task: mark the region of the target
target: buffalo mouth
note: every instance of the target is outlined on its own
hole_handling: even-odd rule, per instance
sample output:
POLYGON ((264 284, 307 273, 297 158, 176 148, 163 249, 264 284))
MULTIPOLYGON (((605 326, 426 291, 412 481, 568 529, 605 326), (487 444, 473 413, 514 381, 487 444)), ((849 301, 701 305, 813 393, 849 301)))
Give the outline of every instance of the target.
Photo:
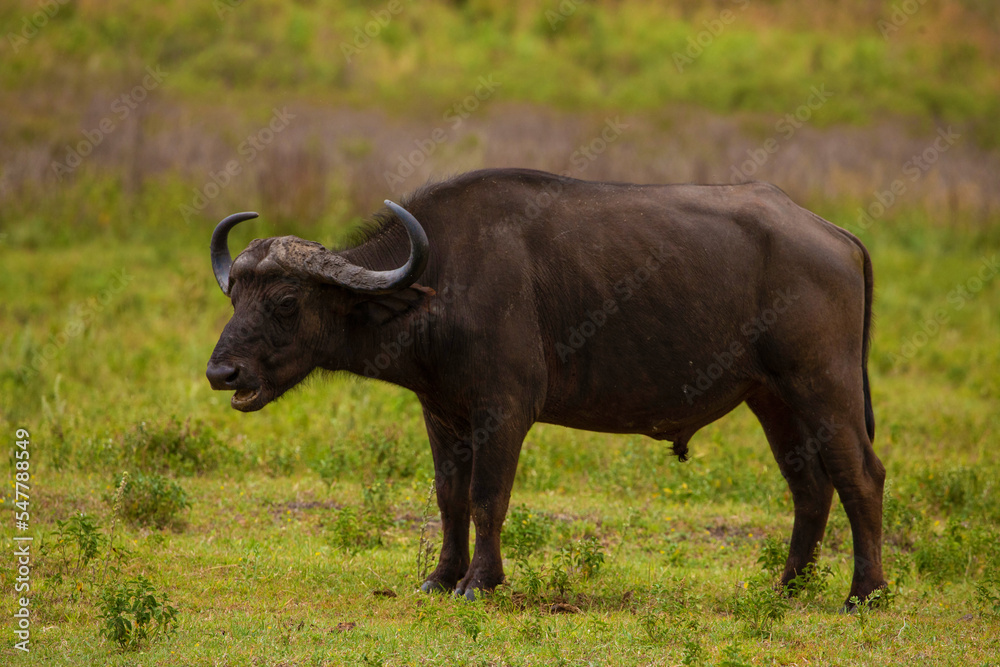
POLYGON ((231 399, 231 405, 234 409, 245 412, 249 412, 259 410, 265 406, 269 401, 262 386, 252 389, 243 389, 237 390, 231 399))

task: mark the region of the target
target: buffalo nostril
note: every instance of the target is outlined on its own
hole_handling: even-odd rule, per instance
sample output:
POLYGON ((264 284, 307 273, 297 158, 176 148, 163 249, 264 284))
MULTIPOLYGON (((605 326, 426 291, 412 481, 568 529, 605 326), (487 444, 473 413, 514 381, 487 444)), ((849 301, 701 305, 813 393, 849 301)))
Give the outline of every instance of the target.
POLYGON ((213 389, 218 389, 223 390, 231 388, 237 380, 239 376, 239 369, 231 365, 210 363, 206 371, 206 375, 213 389))

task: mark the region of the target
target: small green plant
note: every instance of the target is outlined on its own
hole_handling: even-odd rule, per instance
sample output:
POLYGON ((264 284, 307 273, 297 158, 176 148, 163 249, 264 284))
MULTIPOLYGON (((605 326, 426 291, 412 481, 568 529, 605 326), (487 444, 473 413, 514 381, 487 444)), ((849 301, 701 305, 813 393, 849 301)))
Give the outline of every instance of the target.
POLYGON ((350 506, 338 511, 334 520, 330 526, 331 541, 334 546, 353 555, 380 545, 382 540, 381 525, 380 521, 372 521, 372 515, 356 507, 350 506))
POLYGON ((484 600, 478 599, 472 602, 468 602, 464 600, 459 601, 455 606, 455 620, 462 632, 474 642, 478 639, 488 618, 484 608, 484 600))
POLYGON ((746 659, 740 647, 736 644, 730 644, 723 649, 722 656, 722 661, 719 663, 719 667, 751 667, 748 663, 743 661, 746 659))
POLYGON ((578 571, 582 573, 585 579, 591 578, 597 575, 603 567, 605 560, 605 555, 603 551, 603 547, 600 542, 596 537, 590 537, 579 541, 574 547, 573 552, 573 563, 578 571))
POLYGON ((547 544, 551 536, 552 530, 552 523, 549 518, 537 512, 532 511, 522 504, 510 510, 502 530, 502 541, 505 549, 514 559, 527 558, 535 554, 547 544))
POLYGON ((100 610, 101 626, 98 634, 108 640, 117 643, 121 650, 137 650, 147 642, 159 636, 168 636, 177 630, 177 611, 170 603, 166 594, 158 594, 151 582, 141 575, 139 577, 108 586, 102 591, 98 604, 100 610))
POLYGON ((744 632, 752 636, 762 637, 770 635, 774 626, 783 619, 790 606, 783 592, 775 588, 767 576, 758 575, 739 586, 731 607, 735 617, 742 624, 744 632))
POLYGON ((986 613, 1000 616, 1000 558, 996 558, 987 565, 984 571, 981 579, 976 586, 976 594, 980 605, 986 613))
POLYGON ((341 462, 334 456, 333 452, 330 452, 309 464, 309 468, 317 474, 326 487, 328 493, 332 490, 332 486, 336 481, 342 469, 341 462))
POLYGON ((832 569, 828 566, 819 566, 814 562, 806 565, 798 575, 788 583, 787 588, 788 593, 805 601, 814 600, 825 592, 833 573, 832 569))
MULTIPOLYGON (((120 496, 118 500, 121 517, 131 523, 143 526, 151 526, 161 529, 168 526, 178 527, 182 524, 179 514, 190 507, 190 503, 184 490, 177 482, 156 473, 148 475, 139 473, 129 476, 119 475, 115 480, 114 487, 119 490, 115 497, 120 496)), ((108 500, 115 504, 114 496, 108 500)))
POLYGON ((217 438, 211 429, 189 418, 183 424, 174 417, 160 422, 148 423, 144 421, 137 424, 121 436, 123 458, 127 464, 136 468, 164 473, 169 472, 180 475, 193 475, 213 471, 224 465, 235 461, 235 454, 231 448, 217 438))
POLYGON ((779 539, 775 537, 767 537, 761 542, 760 554, 756 562, 775 579, 783 572, 788 552, 788 546, 779 539))
POLYGON ((682 659, 681 664, 688 666, 696 666, 704 663, 706 656, 706 651, 697 638, 689 638, 684 643, 684 651, 682 655, 682 659))
POLYGON ((518 582, 523 588, 523 592, 531 599, 538 600, 545 585, 545 581, 540 570, 533 568, 527 559, 518 559, 516 562, 518 573, 518 582))
POLYGON ((57 527, 55 533, 59 543, 70 543, 75 544, 78 555, 76 565, 77 571, 86 566, 97 556, 106 539, 100 532, 93 518, 86 514, 80 513, 66 520, 56 521, 57 527))
POLYGON ((648 641, 653 644, 658 644, 663 642, 671 635, 668 627, 664 622, 664 615, 652 609, 647 609, 638 615, 639 624, 645 633, 648 641))
POLYGON ((573 560, 572 547, 569 546, 560 548, 548 570, 547 583, 550 588, 558 592, 559 596, 564 598, 567 591, 571 588, 570 579, 570 572, 573 566, 573 560))

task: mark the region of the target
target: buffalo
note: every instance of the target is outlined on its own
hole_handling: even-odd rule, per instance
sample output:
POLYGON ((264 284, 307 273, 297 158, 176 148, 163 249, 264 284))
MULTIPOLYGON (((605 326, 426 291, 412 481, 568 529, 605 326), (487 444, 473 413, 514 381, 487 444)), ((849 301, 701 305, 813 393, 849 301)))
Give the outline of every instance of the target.
POLYGON ((642 434, 669 442, 683 461, 694 433, 745 402, 759 420, 795 503, 789 555, 780 581, 786 585, 816 559, 836 489, 851 523, 855 567, 849 596, 863 600, 886 585, 881 562, 884 467, 873 450, 874 422, 867 369, 872 313, 873 276, 869 252, 855 236, 797 205, 776 186, 757 182, 734 185, 644 185, 586 181, 525 169, 488 169, 427 185, 398 204, 386 201, 359 244, 336 252, 292 235, 253 241, 233 262, 226 241, 231 227, 257 215, 243 212, 223 219, 212 236, 211 255, 215 277, 235 309, 208 362, 207 375, 213 389, 232 392, 232 408, 258 411, 319 368, 377 378, 412 390, 421 403, 433 457, 443 539, 438 565, 420 587, 473 597, 504 582, 500 537, 523 439, 535 421, 606 433, 642 434), (470 559, 470 518, 477 530, 470 559))

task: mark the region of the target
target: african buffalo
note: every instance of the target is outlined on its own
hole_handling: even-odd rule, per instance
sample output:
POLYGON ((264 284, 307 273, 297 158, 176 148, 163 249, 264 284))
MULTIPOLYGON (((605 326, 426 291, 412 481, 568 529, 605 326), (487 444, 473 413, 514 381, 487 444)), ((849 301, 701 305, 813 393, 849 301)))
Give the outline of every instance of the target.
POLYGON ((693 433, 745 402, 758 418, 794 499, 795 517, 783 585, 814 561, 836 488, 851 523, 855 563, 850 595, 862 599, 886 585, 880 560, 884 468, 873 449, 874 422, 867 373, 873 278, 869 253, 856 237, 797 205, 773 185, 645 185, 587 182, 531 170, 490 168, 426 186, 398 205, 389 201, 360 245, 336 252, 293 236, 255 240, 232 262, 227 245, 228 230, 256 213, 230 215, 217 226, 210 245, 215 276, 235 309, 209 361, 207 375, 213 389, 235 391, 230 404, 239 411, 259 410, 319 368, 376 377, 414 391, 422 406, 434 462, 444 539, 437 567, 422 585, 422 590, 451 590, 471 597, 504 581, 500 539, 523 438, 535 421, 609 433, 635 433, 670 442, 682 460, 693 433), (474 552, 469 556, 469 518, 477 526, 474 552))

